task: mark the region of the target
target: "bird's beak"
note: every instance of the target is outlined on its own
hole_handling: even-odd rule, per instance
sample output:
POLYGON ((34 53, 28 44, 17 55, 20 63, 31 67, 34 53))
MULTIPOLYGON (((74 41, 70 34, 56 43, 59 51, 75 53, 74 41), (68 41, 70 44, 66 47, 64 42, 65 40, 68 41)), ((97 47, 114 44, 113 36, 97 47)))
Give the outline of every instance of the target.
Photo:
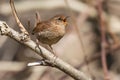
POLYGON ((65 26, 69 25, 68 24, 67 19, 71 16, 66 16, 63 21, 64 21, 65 26))
POLYGON ((66 22, 66 20, 71 16, 67 16, 64 18, 64 22, 66 22))

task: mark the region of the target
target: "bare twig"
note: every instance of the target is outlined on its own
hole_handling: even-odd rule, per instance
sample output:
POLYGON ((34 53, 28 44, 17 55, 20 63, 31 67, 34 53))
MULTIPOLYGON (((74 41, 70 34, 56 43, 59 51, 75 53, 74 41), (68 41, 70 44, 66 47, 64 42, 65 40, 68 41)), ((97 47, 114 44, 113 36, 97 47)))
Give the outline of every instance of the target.
POLYGON ((54 67, 54 65, 49 64, 52 63, 47 60, 43 59, 39 60, 41 61, 31 62, 26 65, 29 66, 49 66, 54 67))
POLYGON ((106 46, 107 42, 106 44, 106 38, 105 33, 106 35, 105 28, 105 27, 103 15, 102 4, 102 0, 98 0, 98 7, 97 5, 98 10, 98 14, 100 18, 100 22, 101 36, 101 57, 103 69, 105 78, 105 80, 110 80, 110 77, 108 71, 106 59, 106 46))
POLYGON ((10 5, 12 10, 13 16, 14 16, 17 23, 22 33, 25 33, 26 35, 30 35, 29 34, 25 28, 20 21, 17 15, 16 8, 15 10, 14 2, 13 1, 15 0, 10 0, 10 5))
POLYGON ((92 80, 82 72, 77 70, 70 65, 66 63, 62 60, 61 59, 56 57, 50 52, 43 47, 41 45, 40 47, 43 53, 40 53, 40 51, 37 47, 37 49, 34 48, 37 46, 32 40, 29 40, 25 42, 21 42, 20 38, 21 40, 21 34, 20 34, 14 30, 9 27, 5 22, 0 21, 0 32, 3 36, 4 35, 8 36, 22 44, 23 44, 28 47, 32 50, 36 52, 39 56, 41 56, 45 59, 51 62, 50 64, 55 65, 53 66, 64 72, 73 78, 77 80, 92 80))
POLYGON ((31 62, 26 65, 28 66, 49 66, 46 62, 42 61, 38 61, 36 62, 31 62))

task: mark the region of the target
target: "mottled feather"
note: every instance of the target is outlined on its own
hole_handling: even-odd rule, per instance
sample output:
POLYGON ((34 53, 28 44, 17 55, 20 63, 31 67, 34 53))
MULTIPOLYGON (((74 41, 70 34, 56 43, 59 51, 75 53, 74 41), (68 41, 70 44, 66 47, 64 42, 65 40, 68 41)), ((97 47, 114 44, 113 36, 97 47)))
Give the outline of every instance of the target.
POLYGON ((67 25, 66 18, 68 17, 62 16, 56 16, 52 18, 47 21, 43 21, 36 24, 35 28, 33 30, 32 34, 35 34, 37 39, 41 42, 45 44, 51 45, 56 43, 64 36, 65 32, 65 28, 67 25))

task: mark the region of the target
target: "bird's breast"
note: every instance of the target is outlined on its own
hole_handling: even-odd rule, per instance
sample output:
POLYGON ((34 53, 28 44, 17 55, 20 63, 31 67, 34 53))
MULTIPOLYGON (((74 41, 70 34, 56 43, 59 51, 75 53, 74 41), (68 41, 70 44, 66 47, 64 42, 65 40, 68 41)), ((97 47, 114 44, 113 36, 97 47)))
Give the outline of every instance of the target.
POLYGON ((62 28, 62 26, 55 26, 51 28, 50 28, 45 31, 43 31, 39 32, 37 37, 39 40, 40 41, 43 43, 47 44, 51 44, 49 45, 57 43, 64 35, 65 33, 65 28, 62 28))

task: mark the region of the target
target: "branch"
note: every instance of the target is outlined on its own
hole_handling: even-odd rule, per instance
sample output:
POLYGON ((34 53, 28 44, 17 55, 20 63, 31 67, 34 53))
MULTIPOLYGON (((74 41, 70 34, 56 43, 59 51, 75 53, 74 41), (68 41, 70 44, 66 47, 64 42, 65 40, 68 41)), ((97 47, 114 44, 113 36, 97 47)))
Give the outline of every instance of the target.
POLYGON ((98 0, 98 4, 97 9, 98 7, 98 14, 100 19, 99 23, 100 22, 101 38, 101 59, 104 73, 105 79, 106 80, 110 80, 110 78, 107 65, 106 58, 106 43, 107 45, 106 41, 106 37, 105 33, 106 35, 105 29, 105 25, 103 13, 102 6, 103 8, 102 3, 102 1, 100 0, 98 0))
POLYGON ((8 26, 5 22, 1 21, 0 22, 0 34, 3 35, 4 35, 8 36, 22 44, 28 47, 32 50, 36 52, 39 56, 41 56, 45 59, 51 62, 52 65, 55 65, 53 66, 64 72, 76 80, 91 80, 91 79, 87 77, 89 76, 86 76, 83 72, 79 71, 71 66, 71 65, 68 64, 59 58, 58 58, 55 56, 50 52, 43 47, 41 46, 39 46, 41 49, 41 51, 37 48, 35 47, 38 45, 34 44, 36 43, 34 42, 30 39, 26 41, 22 42, 24 41, 21 41, 21 38, 22 34, 20 34, 8 26), (42 50, 42 53, 39 52, 41 52, 42 50))

